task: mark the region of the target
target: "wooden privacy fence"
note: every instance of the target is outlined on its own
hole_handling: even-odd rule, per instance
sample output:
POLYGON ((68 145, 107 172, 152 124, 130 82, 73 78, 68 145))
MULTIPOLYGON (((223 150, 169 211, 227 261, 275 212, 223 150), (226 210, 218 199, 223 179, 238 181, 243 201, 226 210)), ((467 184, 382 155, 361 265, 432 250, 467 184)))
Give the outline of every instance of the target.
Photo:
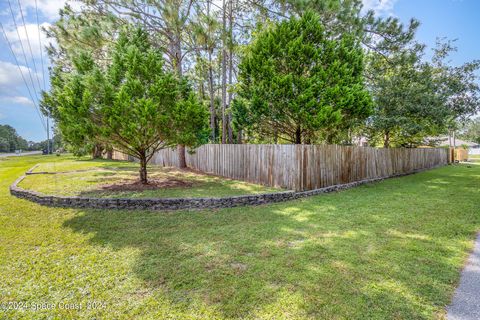
POLYGON ((462 161, 468 161, 468 150, 467 150, 463 148, 459 148, 455 149, 455 160, 462 161))
MULTIPOLYGON (((187 153, 186 158, 187 164, 190 168, 204 172, 231 178, 274 187, 280 187, 299 191, 316 189, 324 187, 369 179, 381 178, 414 172, 414 171, 448 164, 448 149, 436 148, 415 149, 401 148, 380 148, 332 145, 262 145, 240 144, 208 144, 200 147, 192 154, 187 153)), ((178 155, 176 150, 165 149, 156 153, 150 163, 165 166, 178 166, 178 155)), ((126 159, 116 152, 113 159, 126 159)))

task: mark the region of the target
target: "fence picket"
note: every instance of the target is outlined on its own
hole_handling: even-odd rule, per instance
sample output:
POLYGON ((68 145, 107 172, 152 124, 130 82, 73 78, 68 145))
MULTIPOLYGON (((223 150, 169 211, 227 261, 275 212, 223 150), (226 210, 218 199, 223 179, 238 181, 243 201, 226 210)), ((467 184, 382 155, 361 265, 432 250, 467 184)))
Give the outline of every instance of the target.
MULTIPOLYGON (((193 169, 208 173, 269 186, 298 190, 307 190, 356 181, 395 175, 448 164, 448 149, 437 148, 419 149, 391 148, 387 149, 366 147, 331 145, 256 145, 236 144, 232 145, 208 144, 200 147, 192 154, 187 154, 187 163, 193 169)), ((165 166, 178 166, 178 154, 176 149, 164 149, 157 152, 150 163, 165 166)), ((114 149, 113 158, 119 160, 133 160, 128 156, 114 149)))

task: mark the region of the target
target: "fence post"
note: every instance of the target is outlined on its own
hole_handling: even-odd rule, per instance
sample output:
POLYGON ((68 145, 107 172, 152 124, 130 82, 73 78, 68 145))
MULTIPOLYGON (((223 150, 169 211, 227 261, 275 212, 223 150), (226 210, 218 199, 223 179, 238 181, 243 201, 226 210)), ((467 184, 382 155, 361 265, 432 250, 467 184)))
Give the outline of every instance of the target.
POLYGON ((449 164, 454 163, 455 159, 455 149, 453 147, 449 147, 449 156, 448 158, 449 164))

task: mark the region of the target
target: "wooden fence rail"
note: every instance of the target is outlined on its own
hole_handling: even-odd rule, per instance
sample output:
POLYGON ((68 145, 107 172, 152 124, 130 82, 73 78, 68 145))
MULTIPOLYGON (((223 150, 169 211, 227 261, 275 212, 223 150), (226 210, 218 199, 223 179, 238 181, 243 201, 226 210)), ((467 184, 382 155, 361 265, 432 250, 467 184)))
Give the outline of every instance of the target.
MULTIPOLYGON (((187 154, 186 159, 188 167, 204 172, 268 186, 279 187, 301 191, 314 189, 368 179, 387 177, 448 164, 448 149, 432 148, 419 149, 395 148, 384 149, 380 148, 331 145, 261 145, 239 144, 208 144, 200 147, 192 154, 187 154)), ((178 156, 176 150, 165 149, 156 153, 150 163, 165 166, 178 166, 178 156)), ((124 156, 116 152, 113 158, 125 160, 124 156)))

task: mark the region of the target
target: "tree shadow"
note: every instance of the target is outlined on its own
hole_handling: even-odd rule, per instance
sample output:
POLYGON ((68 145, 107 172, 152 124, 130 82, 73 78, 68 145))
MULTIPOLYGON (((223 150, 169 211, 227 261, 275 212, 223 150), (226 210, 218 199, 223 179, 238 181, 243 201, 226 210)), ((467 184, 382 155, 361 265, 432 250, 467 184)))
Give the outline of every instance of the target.
POLYGON ((448 185, 426 174, 396 179, 343 192, 274 205, 193 212, 106 211, 84 210, 63 224, 75 231, 94 235, 90 238, 91 244, 119 250, 126 248, 135 248, 142 252, 132 267, 135 274, 143 280, 146 287, 184 310, 185 315, 199 304, 213 309, 222 318, 409 318, 429 318, 447 304, 458 276, 459 261, 465 256, 465 241, 470 241, 479 226, 479 218, 474 209, 472 196, 478 196, 478 192, 465 183, 468 176, 442 177, 451 181, 448 185), (462 206, 450 202, 446 196, 454 192, 457 197, 463 194, 466 203, 462 206), (432 184, 439 188, 426 188, 432 184))

